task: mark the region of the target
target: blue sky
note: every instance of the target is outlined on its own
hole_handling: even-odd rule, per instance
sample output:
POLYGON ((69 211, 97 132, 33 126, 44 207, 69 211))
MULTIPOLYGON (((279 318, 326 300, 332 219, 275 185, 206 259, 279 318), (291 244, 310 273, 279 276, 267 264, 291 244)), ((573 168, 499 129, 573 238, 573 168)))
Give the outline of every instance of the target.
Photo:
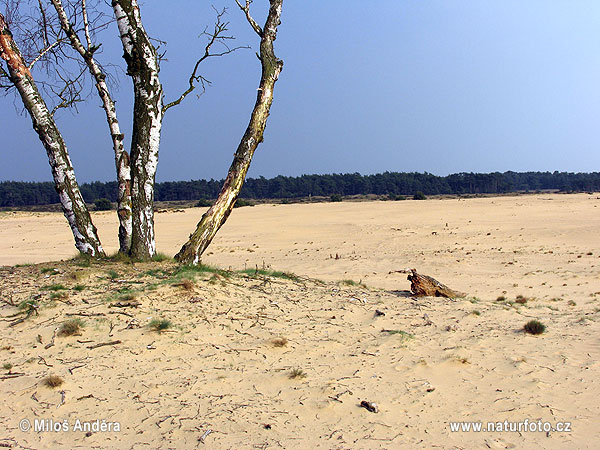
MULTIPOLYGON (((258 149, 248 176, 300 175, 305 173, 415 171, 443 175, 456 172, 527 171, 599 171, 600 163, 600 1, 513 0, 401 0, 347 1, 285 0, 275 52, 286 64, 275 89, 275 98, 263 143, 258 149)), ((224 178, 253 106, 261 67, 255 55, 258 42, 232 0, 214 0, 215 7, 229 6, 228 20, 239 45, 250 45, 254 48, 207 62, 202 73, 214 83, 202 97, 189 96, 183 105, 168 112, 164 121, 157 181, 224 178)), ((142 4, 142 17, 151 36, 167 41, 167 62, 162 63, 161 76, 168 102, 185 88, 194 57, 202 51, 204 41, 197 36, 214 18, 210 2, 175 0, 167 2, 149 1, 142 4)), ((115 179, 112 149, 100 103, 94 93, 77 113, 62 110, 56 114, 80 182, 115 179)), ((0 122, 3 134, 0 180, 51 181, 49 164, 28 116, 18 113, 20 103, 11 96, 0 98, 0 122)), ((121 73, 116 97, 120 121, 128 138, 131 124, 131 81, 121 73)), ((100 60, 124 66, 115 25, 105 32, 100 60)), ((256 21, 264 22, 266 0, 255 0, 253 5, 256 21)))

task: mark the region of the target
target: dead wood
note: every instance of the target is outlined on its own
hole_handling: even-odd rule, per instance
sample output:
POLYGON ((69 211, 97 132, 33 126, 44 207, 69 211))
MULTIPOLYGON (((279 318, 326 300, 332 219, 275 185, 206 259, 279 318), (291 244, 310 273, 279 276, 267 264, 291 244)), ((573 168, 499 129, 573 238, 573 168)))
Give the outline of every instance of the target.
POLYGON ((416 269, 410 269, 411 273, 407 278, 411 283, 411 290, 413 295, 418 297, 427 296, 434 297, 457 298, 465 297, 466 294, 452 289, 441 283, 430 276, 418 274, 416 269))

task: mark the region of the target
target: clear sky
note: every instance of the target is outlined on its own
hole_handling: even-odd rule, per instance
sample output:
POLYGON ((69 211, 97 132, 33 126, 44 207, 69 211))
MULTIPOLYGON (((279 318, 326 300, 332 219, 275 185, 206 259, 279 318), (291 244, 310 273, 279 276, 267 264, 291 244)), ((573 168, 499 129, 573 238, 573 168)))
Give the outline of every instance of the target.
MULTIPOLYGON (((526 171, 600 171, 600 2, 596 0, 285 0, 275 52, 286 64, 275 89, 275 98, 263 143, 256 152, 249 177, 354 172, 365 174, 387 171, 425 171, 439 175, 457 172, 526 171)), ((260 76, 260 63, 254 54, 258 41, 232 0, 214 0, 215 7, 230 6, 227 19, 239 45, 251 45, 252 49, 207 62, 202 73, 214 83, 200 99, 190 95, 182 106, 169 110, 164 120, 157 181, 223 178, 248 122, 260 76)), ((168 102, 184 90, 196 55, 202 52, 204 41, 197 36, 213 19, 212 2, 192 0, 152 1, 142 1, 142 16, 149 34, 167 42, 167 62, 162 63, 161 78, 168 102)), ((59 111, 56 117, 68 145, 79 181, 115 180, 114 160, 108 130, 96 93, 77 112, 59 111)), ((51 181, 48 160, 27 115, 20 113, 19 99, 0 97, 1 157, 0 180, 51 181)), ((121 125, 130 137, 132 82, 121 72, 119 90, 115 93, 121 125)), ((115 24, 105 34, 100 62, 124 66, 115 24)), ((256 21, 264 22, 267 0, 255 0, 253 5, 256 21)))

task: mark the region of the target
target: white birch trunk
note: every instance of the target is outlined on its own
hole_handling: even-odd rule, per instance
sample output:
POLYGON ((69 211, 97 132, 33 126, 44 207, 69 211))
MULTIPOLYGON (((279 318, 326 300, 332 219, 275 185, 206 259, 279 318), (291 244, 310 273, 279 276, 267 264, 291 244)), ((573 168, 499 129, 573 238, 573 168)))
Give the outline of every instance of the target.
POLYGON ((39 92, 31 74, 27 67, 2 15, 0 13, 0 49, 1 57, 6 61, 11 79, 20 94, 23 103, 32 118, 33 128, 37 133, 46 150, 54 179, 55 187, 59 195, 64 214, 71 228, 75 241, 76 248, 82 253, 95 257, 104 256, 104 252, 85 203, 79 189, 65 142, 52 116, 39 92))
POLYGON ((154 229, 154 186, 157 164, 163 113, 162 88, 158 75, 159 69, 157 51, 151 43, 142 23, 137 0, 113 0, 112 4, 117 21, 129 75, 132 79, 134 88, 134 112, 132 138, 130 155, 132 214, 132 239, 130 255, 134 258, 143 260, 151 258, 156 253, 154 229))
MULTIPOLYGON (((114 102, 110 94, 106 81, 106 77, 101 68, 94 59, 90 41, 87 49, 84 45, 70 23, 61 0, 50 0, 57 12, 62 28, 68 36, 72 46, 80 55, 85 62, 91 75, 94 79, 97 90, 102 102, 112 139, 118 183, 118 203, 117 212, 119 220, 119 238, 120 252, 126 254, 130 252, 132 237, 131 179, 129 155, 124 149, 123 141, 125 137, 121 132, 114 102)), ((89 42, 89 34, 86 28, 86 36, 89 42)), ((87 19, 84 23, 87 28, 87 19)), ((83 4, 85 9, 85 1, 83 4)))

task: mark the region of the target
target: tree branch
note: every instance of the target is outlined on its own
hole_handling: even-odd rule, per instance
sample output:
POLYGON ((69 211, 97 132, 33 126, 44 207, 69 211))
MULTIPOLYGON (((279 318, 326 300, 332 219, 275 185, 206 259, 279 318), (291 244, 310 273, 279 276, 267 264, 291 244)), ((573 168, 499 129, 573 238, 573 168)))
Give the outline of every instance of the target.
POLYGON ((262 29, 255 20, 251 17, 250 12, 250 6, 252 2, 252 0, 247 0, 245 1, 245 5, 243 5, 238 1, 240 0, 235 0, 237 4, 240 8, 245 14, 247 19, 251 26, 258 35, 262 38, 263 36, 263 31, 262 29))
POLYGON ((45 56, 45 54, 49 52, 55 47, 66 41, 66 39, 62 38, 64 39, 59 39, 57 40, 53 43, 49 45, 39 53, 39 55, 34 58, 28 66, 28 69, 31 70, 35 64, 37 62, 45 56))
POLYGON ((207 59, 211 57, 221 57, 243 48, 250 48, 247 46, 239 46, 231 49, 226 43, 226 40, 231 40, 235 38, 224 34, 228 31, 229 22, 223 22, 222 19, 226 12, 226 7, 221 12, 217 11, 217 18, 212 33, 209 33, 205 30, 201 35, 206 35, 209 39, 202 57, 196 61, 190 77, 188 81, 188 88, 175 100, 166 104, 163 108, 163 113, 172 107, 180 104, 196 87, 196 83, 201 83, 202 87, 202 92, 200 95, 205 92, 207 84, 212 84, 209 80, 202 76, 197 74, 200 64, 207 59), (215 43, 221 43, 227 50, 217 53, 210 53, 211 49, 215 43))

